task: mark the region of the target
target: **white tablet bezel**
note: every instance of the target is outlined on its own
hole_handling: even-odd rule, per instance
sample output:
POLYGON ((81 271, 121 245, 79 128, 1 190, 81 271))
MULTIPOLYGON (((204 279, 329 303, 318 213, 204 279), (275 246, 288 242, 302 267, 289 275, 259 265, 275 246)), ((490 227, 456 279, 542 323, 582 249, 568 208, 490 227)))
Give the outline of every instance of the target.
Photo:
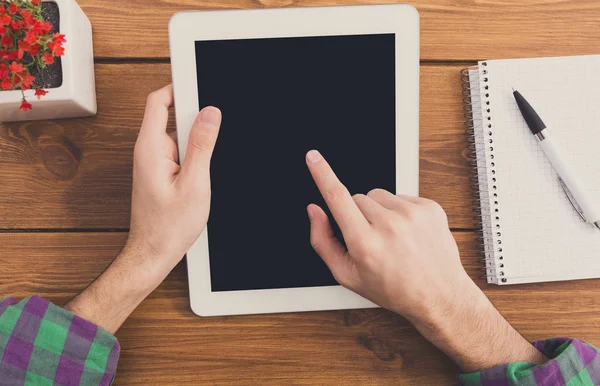
MULTIPOLYGON (((419 17, 414 7, 404 4, 388 5, 377 5, 249 10, 205 11, 183 12, 175 14, 169 22, 169 30, 172 72, 176 110, 177 131, 180 160, 184 160, 190 128, 198 112, 198 98, 195 51, 195 40, 210 40, 372 34, 393 33, 396 37, 396 192, 418 196, 419 159, 419 17)), ((211 287, 207 229, 188 251, 187 257, 191 307, 194 313, 204 316, 346 309, 377 307, 373 303, 340 286, 212 292, 211 287)))

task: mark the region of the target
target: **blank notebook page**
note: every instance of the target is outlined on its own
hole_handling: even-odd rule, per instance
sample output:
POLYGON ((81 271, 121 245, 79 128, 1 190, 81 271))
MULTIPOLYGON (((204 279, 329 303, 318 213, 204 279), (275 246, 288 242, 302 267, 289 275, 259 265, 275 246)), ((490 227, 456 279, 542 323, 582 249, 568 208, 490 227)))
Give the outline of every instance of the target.
POLYGON ((512 87, 520 91, 542 118, 552 136, 562 147, 567 163, 576 167, 600 206, 600 74, 600 56, 500 60, 487 62, 489 93, 489 113, 493 130, 494 159, 497 183, 497 197, 501 229, 501 245, 504 258, 504 273, 511 283, 576 279, 600 277, 600 230, 582 220, 570 204, 561 187, 556 173, 523 119, 512 93, 512 87))

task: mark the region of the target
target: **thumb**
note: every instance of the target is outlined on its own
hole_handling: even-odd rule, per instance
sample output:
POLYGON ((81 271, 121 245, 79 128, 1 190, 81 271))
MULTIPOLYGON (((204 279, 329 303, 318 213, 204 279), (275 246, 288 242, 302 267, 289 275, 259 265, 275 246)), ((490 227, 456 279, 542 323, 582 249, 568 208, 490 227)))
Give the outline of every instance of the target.
POLYGON ((335 278, 342 286, 347 287, 350 285, 349 280, 351 277, 351 272, 350 267, 352 263, 344 247, 335 236, 327 215, 319 206, 312 204, 308 206, 307 210, 310 221, 310 241, 313 248, 320 256, 329 268, 335 278))
POLYGON ((220 128, 222 116, 221 111, 215 107, 206 107, 199 112, 190 131, 185 159, 182 165, 181 175, 184 180, 197 176, 199 172, 204 170, 208 171, 210 165, 210 161, 220 128))

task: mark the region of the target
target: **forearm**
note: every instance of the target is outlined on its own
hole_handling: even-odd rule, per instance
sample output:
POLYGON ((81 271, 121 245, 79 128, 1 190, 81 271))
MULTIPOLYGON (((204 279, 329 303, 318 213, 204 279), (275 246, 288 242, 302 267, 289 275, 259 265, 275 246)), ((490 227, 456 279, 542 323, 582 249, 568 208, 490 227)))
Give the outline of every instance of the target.
MULTIPOLYGON (((109 332, 114 334, 132 312, 160 283, 165 277, 156 275, 156 269, 149 264, 142 252, 133 248, 125 247, 119 255, 107 269, 87 288, 66 304, 64 308, 85 319, 102 327, 109 332)), ((166 270, 166 274, 171 270, 166 270)))
POLYGON ((456 364, 465 372, 471 372, 480 371, 501 364, 512 362, 529 362, 539 364, 547 361, 544 355, 518 333, 502 316, 471 280, 467 279, 462 285, 463 293, 454 295, 461 301, 454 300, 452 308, 444 309, 441 305, 442 311, 431 317, 428 322, 414 321, 416 328, 431 342, 453 359, 456 364))

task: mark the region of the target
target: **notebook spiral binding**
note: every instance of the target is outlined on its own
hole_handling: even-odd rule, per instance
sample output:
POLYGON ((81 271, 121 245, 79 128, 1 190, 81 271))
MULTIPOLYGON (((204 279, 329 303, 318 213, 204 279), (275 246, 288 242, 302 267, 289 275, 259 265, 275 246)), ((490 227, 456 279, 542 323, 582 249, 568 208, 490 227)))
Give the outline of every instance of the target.
POLYGON ((491 113, 489 78, 486 61, 479 65, 471 66, 461 70, 462 91, 467 140, 468 144, 467 154, 471 168, 470 183, 474 195, 475 213, 475 219, 479 235, 477 239, 482 249, 480 260, 485 264, 485 277, 489 283, 498 284, 498 279, 503 283, 507 283, 504 270, 506 265, 502 252, 502 246, 500 218, 500 207, 497 189, 498 184, 495 167, 494 136, 491 113))

